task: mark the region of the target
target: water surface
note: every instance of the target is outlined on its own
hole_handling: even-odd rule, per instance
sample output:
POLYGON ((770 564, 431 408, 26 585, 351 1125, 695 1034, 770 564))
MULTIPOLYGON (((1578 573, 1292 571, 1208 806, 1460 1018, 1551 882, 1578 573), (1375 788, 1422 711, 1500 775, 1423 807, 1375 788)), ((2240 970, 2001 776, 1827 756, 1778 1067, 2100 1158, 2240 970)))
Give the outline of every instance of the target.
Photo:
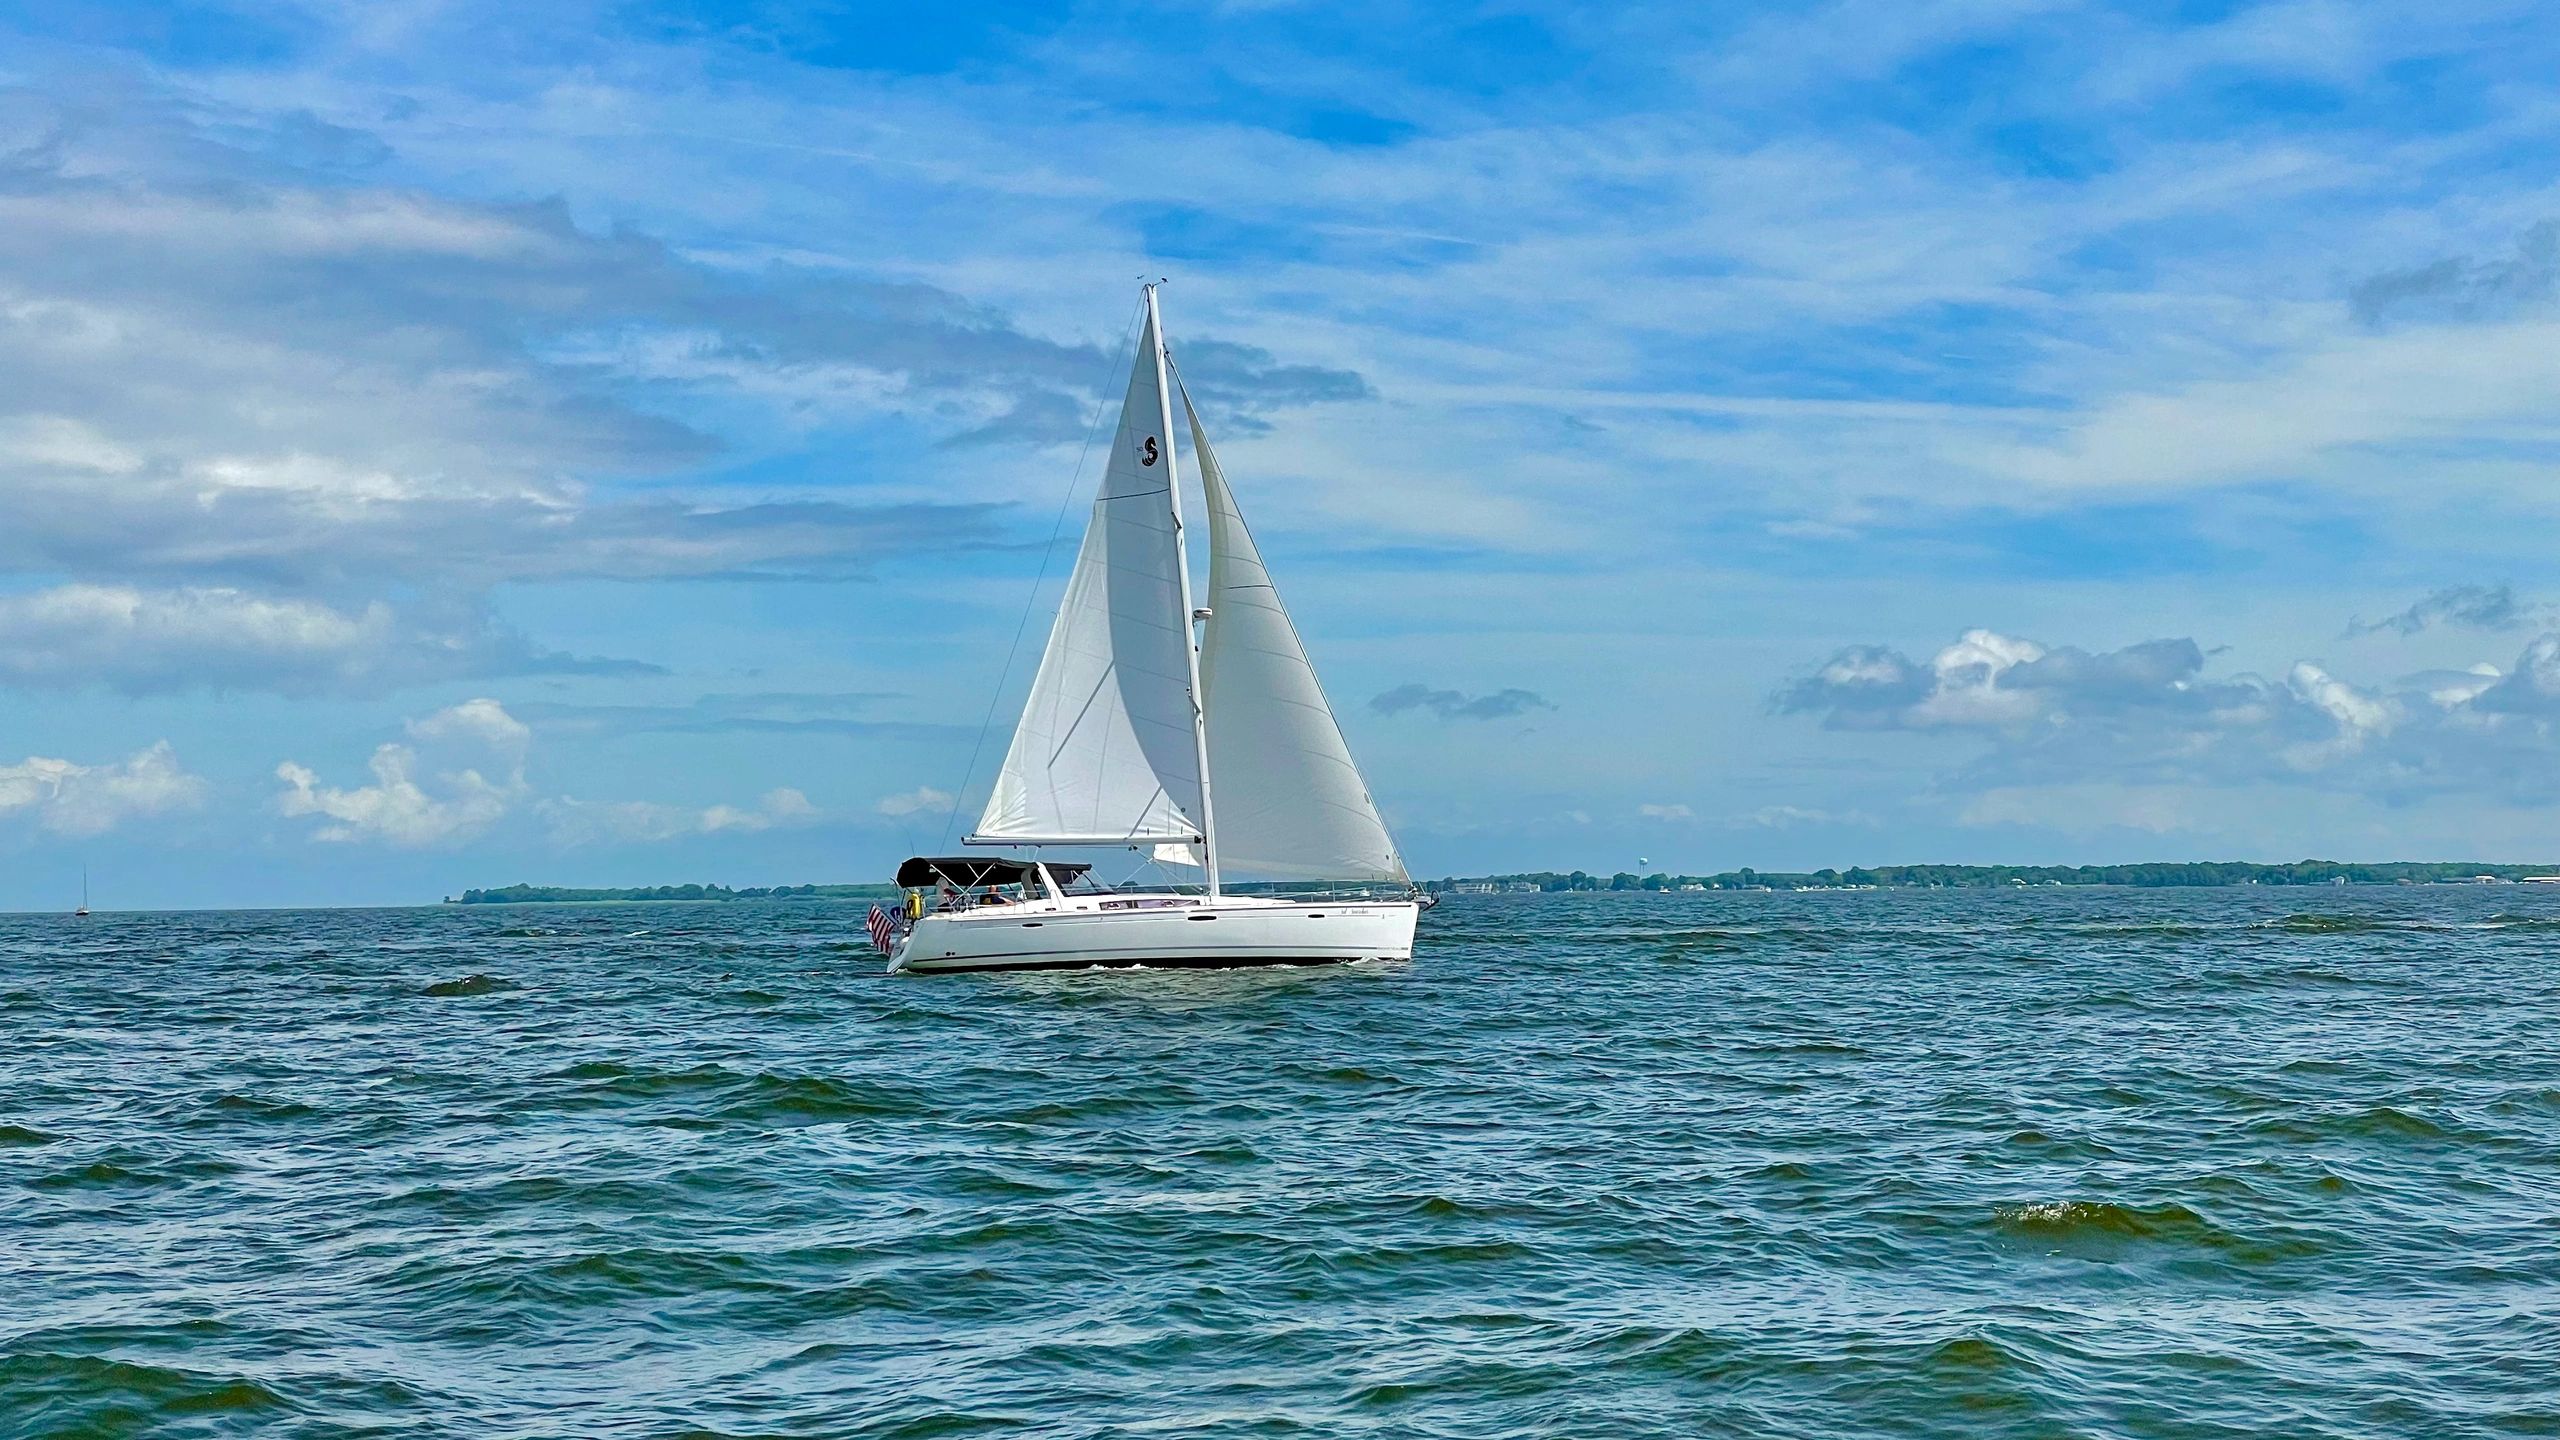
POLYGON ((1419 962, 1316 970, 881 978, 851 905, 599 906, 0 919, 0 1436, 457 1436, 2497 1436, 2560 1432, 2560 894, 2508 887, 1457 897, 1426 918, 1419 962))

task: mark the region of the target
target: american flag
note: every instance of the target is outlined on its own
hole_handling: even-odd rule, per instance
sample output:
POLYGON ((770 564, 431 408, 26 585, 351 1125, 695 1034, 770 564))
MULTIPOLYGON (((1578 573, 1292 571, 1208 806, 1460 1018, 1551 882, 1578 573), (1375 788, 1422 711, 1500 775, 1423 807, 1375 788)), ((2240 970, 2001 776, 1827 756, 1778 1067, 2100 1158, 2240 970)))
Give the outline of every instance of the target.
POLYGON ((870 909, 867 926, 872 943, 884 955, 892 953, 896 927, 892 914, 876 903, 870 909))

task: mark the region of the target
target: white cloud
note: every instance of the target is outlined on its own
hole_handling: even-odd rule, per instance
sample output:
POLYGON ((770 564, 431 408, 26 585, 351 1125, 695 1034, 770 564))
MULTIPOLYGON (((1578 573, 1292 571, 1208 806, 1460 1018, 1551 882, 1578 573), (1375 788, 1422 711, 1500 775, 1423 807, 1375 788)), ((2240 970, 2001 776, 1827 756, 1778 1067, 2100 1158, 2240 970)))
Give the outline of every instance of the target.
POLYGON ((2437 706, 2448 708, 2469 703, 2500 682, 2503 673, 2494 665, 2480 662, 2465 670, 2440 670, 2420 672, 2402 679, 2399 683, 2401 689, 2424 698, 2437 706))
POLYGON ((2036 708, 2036 695, 2000 686, 2000 678, 2015 667, 2043 659, 2045 651, 2035 643, 1975 629, 1931 658, 1932 687, 1911 713, 1912 722, 1922 727, 1945 726, 2011 725, 2029 718, 2036 708))
POLYGON ((289 760, 278 765, 275 774, 287 787, 276 802, 284 816, 322 820, 312 836, 321 841, 381 843, 406 848, 433 847, 472 838, 494 826, 527 791, 523 766, 530 732, 492 699, 473 699, 408 723, 412 737, 441 748, 490 755, 506 767, 500 780, 491 780, 476 766, 456 764, 421 781, 419 751, 391 742, 377 748, 368 765, 374 784, 342 788, 324 786, 311 768, 289 760))
POLYGON ((274 772, 285 787, 276 800, 283 815, 321 821, 311 834, 317 840, 420 848, 456 843, 486 833, 522 806, 539 817, 553 843, 566 847, 663 841, 684 837, 757 832, 815 822, 823 814, 800 790, 783 786, 766 792, 754 807, 719 804, 699 808, 645 801, 593 801, 566 794, 538 795, 526 776, 535 733, 495 698, 477 697, 408 721, 404 728, 412 744, 386 743, 376 749, 369 763, 373 784, 341 788, 324 785, 314 769, 293 761, 282 762, 274 772))
POLYGON ((47 829, 72 837, 102 834, 129 819, 154 816, 200 805, 206 790, 205 782, 183 770, 171 746, 164 740, 119 763, 88 766, 56 758, 32 757, 17 765, 0 767, 0 814, 29 812, 47 829))
POLYGON ((54 415, 21 415, 0 419, 0 466, 22 466, 105 475, 125 475, 140 469, 143 461, 137 453, 112 442, 89 425, 73 417, 54 415))
POLYGON ((2344 329, 2285 364, 2252 366, 2241 374, 2104 400, 2086 409, 2053 441, 1982 452, 1985 470, 2051 489, 2173 489, 2285 479, 2317 471, 2331 458, 2349 450, 2429 442, 2458 442, 2514 424, 2541 429, 2560 404, 2560 369, 2547 362, 2560 348, 2560 323, 2535 320, 2496 325, 2439 326, 2376 335, 2344 329))
POLYGON ((2403 610, 2373 622, 2353 621, 2345 633, 2351 637, 2386 632, 2411 637, 2431 629, 2447 627, 2499 632, 2523 627, 2546 610, 2520 601, 2510 585, 2455 585, 2435 590, 2403 610))
POLYGON ((1519 717, 1535 711, 1556 709, 1541 694, 1514 687, 1472 696, 1453 689, 1437 689, 1418 683, 1408 683, 1377 695, 1369 703, 1375 713, 1391 715, 1419 709, 1443 719, 1492 720, 1519 717))
POLYGON ((1871 826, 1876 823, 1872 817, 1860 811, 1834 812, 1819 808, 1782 804, 1761 807, 1735 818, 1733 823, 1741 828, 1779 830, 1840 825, 1871 826))
POLYGON ((465 740, 477 742, 520 762, 533 737, 530 729, 511 715, 495 700, 480 696, 406 723, 409 734, 424 741, 465 740))
POLYGON ((419 759, 408 747, 388 743, 378 748, 368 765, 375 781, 371 786, 339 788, 321 786, 314 771, 290 761, 279 764, 275 775, 289 787, 277 800, 281 812, 289 817, 320 817, 326 822, 313 832, 315 839, 334 842, 377 842, 403 847, 427 847, 468 839, 483 832, 505 815, 516 792, 513 787, 489 781, 476 770, 466 769, 437 776, 439 793, 431 793, 412 776, 419 759))
POLYGON ((948 814, 955 808, 956 798, 953 794, 930 786, 919 786, 915 791, 883 797, 873 807, 881 815, 897 818, 926 814, 948 814))
POLYGON ((1638 817, 1668 821, 1685 821, 1695 818, 1691 806, 1679 803, 1644 803, 1637 806, 1638 817))
POLYGON ((2332 723, 2332 734, 2324 741, 2294 745, 2284 752, 2289 763, 2300 769, 2318 768, 2361 748, 2369 738, 2388 734, 2395 725, 2395 708, 2384 699, 2339 680, 2311 662, 2299 662, 2288 672, 2287 687, 2294 696, 2327 716, 2332 723))
POLYGON ((2071 646, 2052 650, 2032 641, 1974 628, 1920 665, 1884 647, 1858 646, 1842 650, 1809 677, 1787 688, 1777 699, 1783 711, 1820 713, 1832 729, 2016 730, 2063 721, 2092 707, 2210 705, 2213 694, 2195 687, 2205 657, 2189 639, 2150 641, 2097 655, 2071 646))
POLYGON ((559 204, 510 205, 433 195, 296 166, 262 141, 311 119, 83 67, 78 78, 21 79, 6 97, 9 132, 44 138, 13 146, 13 182, 0 200, 0 493, 10 512, 0 566, 87 579, 304 588, 429 580, 450 586, 570 575, 851 574, 892 550, 984 540, 989 516, 915 487, 902 499, 817 482, 752 496, 660 486, 638 497, 619 482, 684 472, 727 447, 679 415, 740 406, 766 416, 751 438, 893 413, 941 426, 1034 389, 1079 389, 1093 380, 1095 351, 1030 335, 988 309, 931 287, 776 262, 747 270, 705 263, 621 226, 585 229, 559 204), (689 365, 611 363, 598 345, 639 358, 670 349, 689 365), (802 375, 857 370, 867 387, 811 387, 802 375))
POLYGON ((124 688, 148 688, 192 676, 214 681, 248 674, 275 681, 342 676, 352 667, 377 659, 396 639, 390 608, 378 603, 347 613, 306 601, 272 601, 221 588, 148 592, 125 586, 75 584, 0 598, 0 673, 21 684, 104 680, 124 688))
POLYGON ((0 597, 0 682, 30 689, 100 686, 135 695, 193 688, 271 690, 291 694, 374 691, 425 681, 483 675, 551 673, 638 673, 654 668, 630 662, 583 659, 537 649, 477 607, 463 607, 430 623, 402 616, 380 600, 342 609, 314 600, 264 596, 229 587, 146 589, 123 585, 76 583, 0 597))
POLYGON ((592 802, 565 795, 541 801, 539 808, 556 843, 566 846, 653 842, 730 832, 751 833, 814 822, 822 813, 798 789, 780 788, 767 792, 753 810, 722 804, 700 809, 641 801, 592 802))
POLYGON ((2328 0, 2273 0, 2242 9, 2216 23, 2196 26, 2112 60, 2091 77, 2091 96, 2122 105, 2151 99, 2203 71, 2216 70, 2342 84, 2357 78, 2376 58, 2375 28, 2362 10, 2328 0))
POLYGON ((2104 823, 2140 829, 2172 825, 2198 787, 2289 786, 2341 791, 2396 804, 2433 795, 2464 795, 2508 804, 2545 804, 2560 796, 2560 634, 2537 636, 2505 674, 2484 663, 2467 671, 2426 671, 2385 689, 2356 685, 2313 661, 2296 662, 2279 681, 2248 673, 2208 677, 2203 650, 2187 639, 2149 641, 2107 653, 2039 644, 1975 630, 1922 665, 1881 647, 1853 647, 1779 694, 1780 711, 1817 715, 1832 729, 1933 731, 1974 735, 1984 748, 1941 785, 1949 794, 1969 794, 1968 823, 2026 822, 2077 786, 2114 785, 2104 823))
MULTIPOLYGON (((1818 19, 1735 23, 1705 13, 1576 19, 1595 66, 1575 104, 1528 103, 1543 87, 1459 97, 1378 56, 1329 55, 1269 69, 1333 94, 1371 91, 1419 127, 1405 142, 1346 150, 1233 117, 1060 107, 1059 96, 1143 63, 1143 42, 1059 43, 1002 77, 888 86, 825 83, 730 50, 730 84, 704 78, 696 46, 636 42, 612 26, 546 31, 556 65, 485 73, 468 85, 435 73, 475 55, 467 10, 419 27, 401 114, 387 114, 374 87, 319 63, 314 72, 201 79, 187 114, 213 116, 242 170, 289 120, 356 133, 400 155, 402 176, 456 177, 477 192, 571 196, 577 214, 650 217, 697 248, 612 243, 563 219, 565 208, 476 205, 260 171, 208 200, 169 182, 170 157, 211 146, 208 135, 98 134, 99 121, 68 125, 66 176, 107 175, 111 194, 31 194, 25 222, 65 249, 199 229, 224 266, 259 275, 315 256, 397 269, 394 302, 459 269, 533 320, 533 346, 495 342, 483 309, 443 320, 460 374, 527 382, 575 407, 490 406, 505 382, 452 399, 497 409, 514 427, 491 437, 577 418, 662 455, 682 437, 643 434, 631 410, 587 384, 600 375, 691 394, 754 396, 791 421, 886 410, 930 425, 975 428, 1090 383, 1075 371, 1092 357, 1038 334, 1091 334, 1089 290, 1061 277, 1155 240, 1147 219, 1097 199, 1131 189, 1133 159, 1202 221, 1248 238, 1235 262, 1194 261, 1203 310, 1276 350, 1376 369, 1380 394, 1408 409, 1287 435, 1269 454, 1300 497, 1444 542, 1453 532, 1512 548, 1603 545, 1722 507, 1700 471, 1730 476, 1735 504, 1826 513, 1862 495, 2016 504, 2023 469, 2054 487, 2145 483, 2125 471, 2225 472, 2262 462, 2182 453, 2188 433, 2110 423, 2147 401, 2208 407, 2217 381, 2312 367, 2331 345, 2357 340, 2332 303, 2326 329, 2269 312, 2324 308, 2300 246, 2279 239, 2316 222, 2323 254, 2352 271, 2364 249, 2407 245, 2419 223, 2378 178, 2429 184, 2461 140, 2430 134, 2401 150, 2362 124, 2289 114, 2279 133, 2202 143, 2183 86, 2260 76, 2278 83, 2372 81, 2391 60, 2458 53, 2491 23, 2480 15, 2362 17, 2330 0, 2258 7, 2209 26, 2149 22, 2040 0, 1840 4, 1818 19), (1892 92, 1901 66, 1943 63, 1950 46, 2023 57, 2000 84, 2023 143, 1983 144, 2010 127, 1918 134, 1843 94, 1892 92), (1703 435, 1678 411, 1696 403, 1864 406, 1864 419, 1770 413, 1703 435), (1608 434, 1556 453, 1554 423, 1569 412, 1659 396, 1664 411, 1610 415, 1608 434), (866 203, 848 210, 812 157, 858 165, 866 203), (1523 484, 1502 465, 1536 428, 1545 483, 1523 484), (1039 324, 1010 324, 934 285, 1017 305, 1039 324), (705 269, 768 283, 735 286, 707 304, 705 269), (2056 136, 2072 154, 2050 173, 2030 150, 2056 136), (1644 105, 1669 76, 1696 104, 1644 105), (1650 81, 1622 88, 1605 78, 1631 61, 1650 81), (1962 308, 1961 333, 1944 337, 1930 317, 1962 308), (1292 237, 1281 255, 1249 237, 1292 237)), ((2546 117, 2491 102, 2480 124, 2506 146, 2549 128, 2546 117)), ((578 506, 538 463, 481 467, 578 506)), ((2193 444, 2217 452, 2250 439, 2246 428, 2208 427, 2193 444)), ((1295 57, 1304 38, 1258 32, 1240 43, 1295 57)), ((2322 377, 2288 387, 2316 402, 2322 377)))

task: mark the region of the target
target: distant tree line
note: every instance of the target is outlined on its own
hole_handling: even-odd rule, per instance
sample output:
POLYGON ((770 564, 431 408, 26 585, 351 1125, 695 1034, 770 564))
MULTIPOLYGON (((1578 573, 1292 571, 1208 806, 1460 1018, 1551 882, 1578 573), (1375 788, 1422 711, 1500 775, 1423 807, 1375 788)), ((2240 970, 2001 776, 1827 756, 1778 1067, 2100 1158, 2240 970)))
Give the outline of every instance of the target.
POLYGON ((874 899, 899 893, 894 886, 845 884, 731 888, 726 886, 693 884, 622 888, 581 888, 519 884, 493 889, 468 889, 446 903, 489 904, 555 902, 726 901, 818 899, 874 899))
POLYGON ((2528 876, 2560 874, 2560 865, 2469 862, 2392 862, 2368 863, 2304 860, 2282 864, 2235 862, 2164 862, 2095 866, 1903 865, 1793 872, 1764 872, 1748 868, 1708 875, 1637 874, 1622 871, 1605 877, 1583 872, 1527 872, 1477 877, 1455 877, 1425 882, 1424 889, 1440 894, 1462 885, 1533 886, 1541 892, 1708 890, 1793 890, 1862 887, 1895 888, 1982 888, 2066 885, 2111 885, 2141 887, 2435 883, 2491 877, 2512 882, 2528 876))
MULTIPOLYGON (((1540 871, 1422 881, 1424 890, 1444 894, 1459 886, 1531 887, 1541 892, 1723 890, 1807 890, 1851 888, 1977 888, 2109 885, 2140 887, 2435 883, 2492 877, 2507 881, 2560 873, 2560 864, 2514 864, 2479 862, 2348 862, 2305 860, 2282 864, 2235 862, 2165 862, 2096 866, 1904 865, 1792 872, 1760 871, 1748 867, 1709 875, 1564 872, 1540 871)), ((901 893, 892 885, 851 884, 744 887, 694 884, 620 888, 584 888, 517 884, 499 888, 466 890, 446 903, 475 904, 602 902, 877 899, 901 893)), ((1276 888, 1248 884, 1229 887, 1240 892, 1276 888)))

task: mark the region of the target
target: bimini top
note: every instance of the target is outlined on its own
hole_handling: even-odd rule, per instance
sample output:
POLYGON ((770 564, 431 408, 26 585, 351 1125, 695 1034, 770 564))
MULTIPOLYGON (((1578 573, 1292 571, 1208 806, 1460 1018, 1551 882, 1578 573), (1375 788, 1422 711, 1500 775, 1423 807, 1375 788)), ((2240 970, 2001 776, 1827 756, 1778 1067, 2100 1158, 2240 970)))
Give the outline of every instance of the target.
MULTIPOLYGON (((901 887, 917 887, 945 883, 961 888, 1024 883, 1034 878, 1034 863, 989 856, 965 856, 957 857, 913 857, 901 863, 894 882, 901 887)), ((1092 868, 1088 865, 1051 862, 1047 867, 1060 888, 1069 885, 1092 868)))

